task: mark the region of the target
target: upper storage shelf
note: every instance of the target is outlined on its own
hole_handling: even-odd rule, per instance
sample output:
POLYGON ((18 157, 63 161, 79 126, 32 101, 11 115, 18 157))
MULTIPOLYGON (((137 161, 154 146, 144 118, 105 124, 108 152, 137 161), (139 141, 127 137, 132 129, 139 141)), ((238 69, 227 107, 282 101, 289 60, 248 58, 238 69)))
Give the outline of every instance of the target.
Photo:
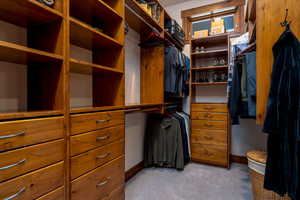
POLYGON ((29 25, 36 25, 45 24, 54 21, 63 17, 62 12, 62 0, 56 0, 53 8, 47 6, 42 4, 35 0, 0 0, 0 20, 6 21, 19 26, 26 27, 29 25))
POLYGON ((135 0, 126 0, 126 6, 125 4, 126 10, 126 20, 131 28, 135 30, 136 32, 141 33, 144 31, 151 29, 151 27, 149 27, 149 25, 156 29, 160 32, 163 31, 163 20, 161 20, 163 16, 163 9, 161 9, 160 20, 159 22, 158 22, 151 17, 135 0))

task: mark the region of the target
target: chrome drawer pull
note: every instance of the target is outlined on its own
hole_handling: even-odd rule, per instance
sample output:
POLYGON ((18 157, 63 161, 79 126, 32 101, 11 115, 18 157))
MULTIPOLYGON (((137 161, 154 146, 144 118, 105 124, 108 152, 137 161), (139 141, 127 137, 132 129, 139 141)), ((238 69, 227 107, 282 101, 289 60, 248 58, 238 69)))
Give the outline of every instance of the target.
POLYGON ((20 132, 20 133, 9 135, 0 136, 0 139, 6 139, 20 136, 23 136, 27 133, 23 132, 20 132))
POLYGON ((109 119, 105 120, 96 120, 96 123, 102 123, 109 122, 111 120, 109 119))
POLYGON ((214 117, 213 116, 209 114, 207 114, 203 117, 210 118, 214 117))
POLYGON ((110 134, 103 136, 95 138, 97 139, 95 140, 100 141, 105 140, 110 138, 112 136, 110 134))
POLYGON ((110 181, 111 177, 107 177, 109 178, 106 178, 106 180, 96 185, 96 187, 101 187, 105 185, 110 181))
POLYGON ((214 138, 211 136, 204 136, 204 138, 208 140, 212 140, 214 138))
POLYGON ((20 195, 27 190, 26 189, 24 186, 22 189, 21 189, 16 193, 10 196, 3 199, 4 200, 12 200, 19 196, 20 195))
POLYGON ((204 109, 209 110, 215 109, 216 108, 211 106, 207 106, 205 107, 204 108, 204 109))
POLYGON ((212 127, 214 125, 206 123, 205 126, 208 127, 212 127))
POLYGON ((102 155, 96 156, 97 159, 102 159, 108 157, 110 154, 111 156, 111 153, 107 153, 102 155))
POLYGON ((6 166, 0 168, 0 172, 2 170, 4 170, 17 166, 25 163, 26 161, 26 159, 23 159, 21 160, 16 163, 6 166))

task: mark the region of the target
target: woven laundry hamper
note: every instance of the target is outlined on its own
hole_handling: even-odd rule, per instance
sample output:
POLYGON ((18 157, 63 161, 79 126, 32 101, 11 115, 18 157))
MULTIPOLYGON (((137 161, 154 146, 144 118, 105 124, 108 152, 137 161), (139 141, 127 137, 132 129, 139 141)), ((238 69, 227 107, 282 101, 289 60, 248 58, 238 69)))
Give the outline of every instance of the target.
POLYGON ((251 180, 254 200, 291 200, 288 196, 282 197, 271 191, 267 190, 264 189, 264 178, 266 163, 267 156, 266 152, 260 151, 252 151, 247 153, 249 171, 250 171, 251 180))

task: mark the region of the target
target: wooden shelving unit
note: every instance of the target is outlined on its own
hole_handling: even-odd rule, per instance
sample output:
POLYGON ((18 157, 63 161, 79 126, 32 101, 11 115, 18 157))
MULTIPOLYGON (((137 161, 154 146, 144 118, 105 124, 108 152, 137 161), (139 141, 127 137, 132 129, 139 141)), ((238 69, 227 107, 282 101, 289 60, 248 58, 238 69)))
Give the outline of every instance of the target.
POLYGON ((196 57, 213 57, 218 55, 223 54, 223 55, 228 53, 228 49, 226 47, 225 49, 221 49, 209 50, 202 52, 195 52, 191 53, 191 56, 196 57))

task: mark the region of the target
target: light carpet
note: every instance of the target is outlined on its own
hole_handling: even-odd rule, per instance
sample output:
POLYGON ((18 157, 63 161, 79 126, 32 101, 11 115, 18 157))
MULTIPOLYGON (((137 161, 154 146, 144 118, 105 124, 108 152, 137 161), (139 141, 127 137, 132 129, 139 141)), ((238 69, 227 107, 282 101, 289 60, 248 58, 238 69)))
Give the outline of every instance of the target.
POLYGON ((125 196, 127 200, 252 200, 252 196, 251 185, 247 166, 239 164, 232 164, 230 170, 222 168, 199 164, 191 163, 186 166, 184 171, 178 171, 173 169, 159 168, 148 168, 141 171, 126 184, 125 196))

